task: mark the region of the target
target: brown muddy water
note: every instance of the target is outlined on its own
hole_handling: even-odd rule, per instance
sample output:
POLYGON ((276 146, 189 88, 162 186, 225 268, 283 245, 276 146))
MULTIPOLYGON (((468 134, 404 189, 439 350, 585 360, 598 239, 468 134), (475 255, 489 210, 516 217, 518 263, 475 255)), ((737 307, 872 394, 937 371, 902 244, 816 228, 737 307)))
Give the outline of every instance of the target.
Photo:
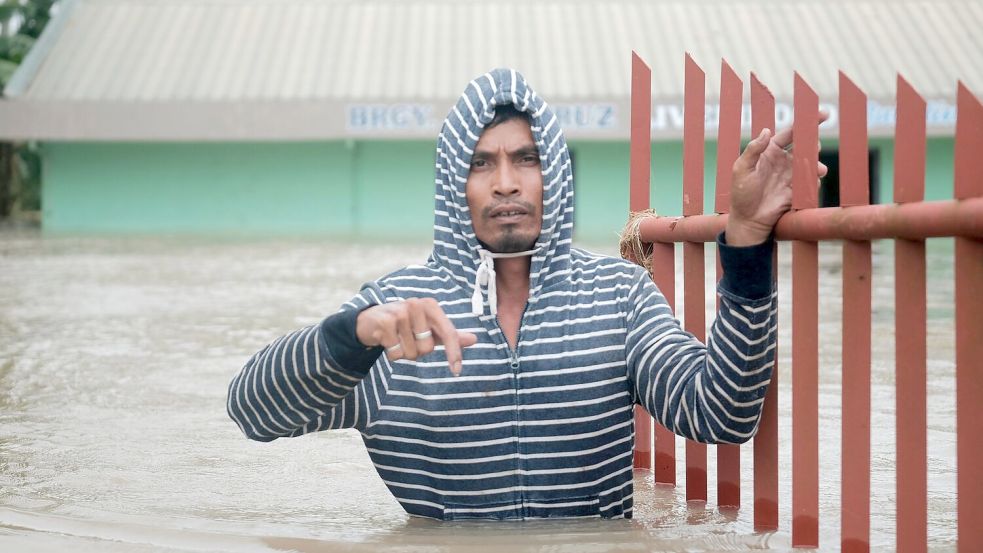
MULTIPOLYGON (((710 453, 711 504, 686 504, 683 465, 678 466, 679 488, 655 487, 649 473, 636 472, 635 519, 444 523, 407 517, 373 471, 356 431, 329 432, 265 444, 247 441, 225 414, 226 385, 251 354, 276 337, 331 313, 365 281, 426 256, 427 244, 391 245, 330 240, 47 237, 10 231, 0 234, 0 552, 130 552, 513 551, 791 551, 791 463, 789 327, 780 333, 781 528, 772 534, 753 532, 750 446, 743 449, 743 510, 723 515, 713 505, 714 455, 710 453)), ((951 240, 929 242, 928 368, 929 536, 931 551, 955 551, 955 447, 951 240)), ((893 283, 892 246, 887 241, 874 246, 874 346, 872 440, 872 550, 894 551, 895 481, 893 283)), ((820 502, 821 551, 839 550, 840 440, 840 247, 834 243, 821 248, 820 502)), ((780 318, 790 322, 788 247, 782 246, 780 318)), ((591 249, 612 252, 614 243, 591 249)))

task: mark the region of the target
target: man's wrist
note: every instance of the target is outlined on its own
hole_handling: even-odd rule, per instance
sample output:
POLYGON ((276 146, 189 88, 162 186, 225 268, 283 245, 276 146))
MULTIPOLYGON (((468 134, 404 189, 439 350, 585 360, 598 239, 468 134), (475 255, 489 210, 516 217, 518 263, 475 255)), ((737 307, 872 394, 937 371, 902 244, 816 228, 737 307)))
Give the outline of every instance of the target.
POLYGON ((751 246, 760 244, 768 240, 772 232, 772 228, 731 216, 728 220, 725 230, 726 242, 729 246, 742 247, 751 246))
POLYGON ((380 344, 372 344, 370 338, 367 333, 363 332, 364 327, 359 325, 362 321, 362 316, 368 311, 379 306, 377 305, 370 305, 361 309, 360 309, 355 317, 355 322, 353 331, 355 338, 359 345, 366 349, 370 349, 379 345, 380 344))
POLYGON ((330 354, 342 367, 355 373, 365 374, 383 351, 381 346, 367 347, 360 341, 357 335, 357 319, 362 312, 375 305, 370 305, 356 310, 343 310, 324 319, 321 324, 321 333, 330 354))

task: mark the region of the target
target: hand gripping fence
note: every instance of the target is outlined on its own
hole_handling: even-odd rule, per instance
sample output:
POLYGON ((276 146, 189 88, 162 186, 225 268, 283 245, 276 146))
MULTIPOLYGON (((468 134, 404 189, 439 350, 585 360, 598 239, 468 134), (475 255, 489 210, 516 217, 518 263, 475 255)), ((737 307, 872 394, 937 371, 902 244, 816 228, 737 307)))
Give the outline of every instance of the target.
MULTIPOLYGON (((840 207, 818 208, 818 96, 800 75, 794 74, 793 207, 775 226, 776 239, 791 242, 792 288, 792 442, 792 544, 796 547, 819 547, 819 448, 818 243, 841 240, 843 246, 841 551, 870 551, 871 305, 871 240, 893 239, 895 251, 896 410, 897 552, 927 551, 926 274, 925 238, 954 236, 957 522, 958 552, 983 552, 983 485, 978 477, 983 467, 983 105, 962 82, 957 84, 957 117, 954 144, 954 199, 924 202, 926 158, 926 101, 898 75, 894 168, 894 204, 869 205, 867 97, 843 72, 839 74, 840 207)), ((636 53, 632 57, 630 208, 638 241, 630 258, 647 255, 651 276, 675 311, 675 244, 682 242, 684 318, 685 329, 705 340, 705 282, 704 247, 726 226, 732 165, 740 153, 743 82, 727 63, 722 60, 714 214, 704 214, 705 73, 687 53, 685 61, 683 164, 683 216, 670 218, 640 213, 650 209, 651 133, 651 70, 636 53)), ((779 529, 778 418, 778 357, 753 448, 754 527, 760 532, 779 529)), ((653 470, 656 483, 676 485, 675 436, 636 406, 635 468, 653 470)), ((740 446, 716 446, 718 507, 740 508, 740 446)), ((707 500, 707 447, 701 443, 686 442, 685 479, 687 500, 707 500)), ((750 79, 751 137, 775 126, 775 98, 752 72, 750 79)))

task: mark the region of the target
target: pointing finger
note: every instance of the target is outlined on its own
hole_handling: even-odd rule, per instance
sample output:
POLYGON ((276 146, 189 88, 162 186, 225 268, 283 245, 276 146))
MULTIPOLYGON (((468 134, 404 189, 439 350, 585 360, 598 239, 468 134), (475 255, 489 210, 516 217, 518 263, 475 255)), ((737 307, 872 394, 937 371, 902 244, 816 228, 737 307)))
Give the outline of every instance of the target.
POLYGON ((471 346, 477 343, 477 337, 475 334, 468 332, 460 332, 459 330, 458 335, 459 340, 462 348, 471 346))
POLYGON ((427 318, 431 329, 445 349, 445 353, 451 372, 456 376, 460 375, 463 357, 461 341, 459 339, 459 334, 444 312, 436 302, 427 305, 427 318))

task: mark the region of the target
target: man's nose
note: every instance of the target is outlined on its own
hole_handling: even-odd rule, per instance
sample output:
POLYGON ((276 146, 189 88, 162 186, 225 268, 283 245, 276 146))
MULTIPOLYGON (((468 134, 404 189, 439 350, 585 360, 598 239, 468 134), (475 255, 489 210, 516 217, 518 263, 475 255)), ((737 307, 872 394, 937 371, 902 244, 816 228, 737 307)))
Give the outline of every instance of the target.
POLYGON ((518 175, 512 163, 508 162, 498 164, 495 174, 495 178, 493 182, 493 190, 494 194, 502 196, 511 196, 519 193, 519 182, 518 175))

